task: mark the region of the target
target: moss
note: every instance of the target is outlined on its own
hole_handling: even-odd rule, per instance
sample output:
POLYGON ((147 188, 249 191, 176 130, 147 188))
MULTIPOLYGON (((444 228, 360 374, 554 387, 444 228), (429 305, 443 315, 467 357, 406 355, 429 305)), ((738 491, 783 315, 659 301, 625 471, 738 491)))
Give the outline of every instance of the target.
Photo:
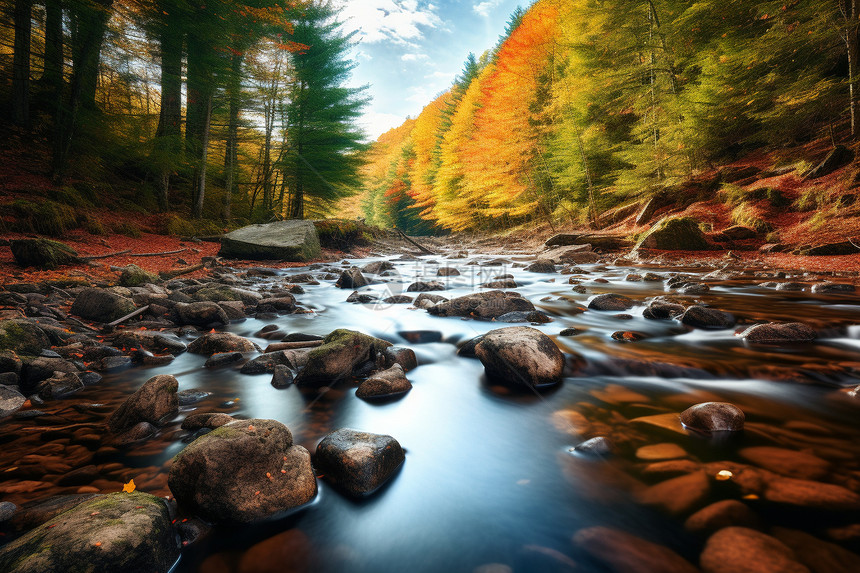
POLYGON ((377 231, 358 220, 336 219, 323 219, 314 222, 319 238, 320 245, 325 248, 348 250, 356 246, 368 246, 371 239, 377 231))
POLYGON ((99 219, 89 214, 84 214, 79 220, 82 227, 89 233, 93 235, 102 236, 109 234, 109 231, 99 219))
POLYGON ((36 203, 24 200, 16 200, 11 204, 11 209, 17 221, 16 226, 20 231, 31 232, 53 236, 61 236, 78 225, 75 210, 71 207, 49 200, 36 203))
POLYGON ((191 221, 175 215, 168 215, 161 224, 161 230, 164 234, 172 236, 199 236, 216 235, 221 234, 223 230, 220 224, 211 220, 203 219, 195 221, 191 221))
POLYGON ((133 238, 138 238, 142 235, 142 231, 140 226, 132 222, 128 221, 123 221, 114 227, 114 232, 133 238))
POLYGON ((772 231, 774 226, 753 214, 753 211, 749 203, 743 202, 733 209, 731 213, 731 219, 736 224, 754 229, 759 233, 766 233, 772 231))
POLYGON ((38 356, 41 352, 49 343, 42 332, 36 326, 9 320, 0 322, 0 351, 5 350, 11 351, 26 357, 33 356, 38 356))
POLYGON ((76 251, 63 243, 40 238, 34 239, 12 240, 11 245, 11 250, 17 264, 23 267, 31 266, 49 270, 55 269, 59 266, 67 264, 75 264, 79 262, 76 251))
POLYGON ((794 207, 797 211, 804 212, 813 211, 821 208, 825 206, 827 202, 827 195, 826 191, 819 189, 810 189, 801 194, 801 195, 794 203, 794 207))
POLYGON ((158 276, 148 272, 134 264, 132 264, 125 267, 122 272, 118 284, 125 287, 134 287, 149 283, 155 283, 159 282, 158 276))
POLYGON ((240 301, 242 300, 241 296, 229 287, 221 286, 204 287, 195 293, 192 298, 201 301, 211 301, 215 302, 226 301, 240 301))
POLYGON ((637 247, 668 250, 707 250, 709 246, 702 233, 697 220, 690 217, 674 217, 663 219, 653 226, 638 243, 637 247))
POLYGON ((89 198, 84 196, 76 187, 67 186, 60 188, 55 188, 48 191, 48 198, 53 201, 76 208, 93 206, 93 201, 89 198))

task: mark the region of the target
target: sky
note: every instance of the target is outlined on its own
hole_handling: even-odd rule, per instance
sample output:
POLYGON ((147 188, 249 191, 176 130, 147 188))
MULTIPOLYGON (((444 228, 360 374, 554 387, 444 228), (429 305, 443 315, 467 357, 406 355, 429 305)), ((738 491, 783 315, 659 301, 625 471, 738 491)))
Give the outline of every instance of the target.
POLYGON ((440 93, 448 88, 461 70, 469 52, 473 52, 476 57, 496 44, 511 14, 517 6, 527 7, 529 0, 484 0, 478 1, 446 0, 335 0, 342 8, 341 17, 344 32, 355 31, 358 43, 352 55, 356 65, 350 85, 369 85, 368 95, 372 97, 361 123, 369 138, 374 141, 382 133, 401 124, 408 117, 414 117, 440 93))

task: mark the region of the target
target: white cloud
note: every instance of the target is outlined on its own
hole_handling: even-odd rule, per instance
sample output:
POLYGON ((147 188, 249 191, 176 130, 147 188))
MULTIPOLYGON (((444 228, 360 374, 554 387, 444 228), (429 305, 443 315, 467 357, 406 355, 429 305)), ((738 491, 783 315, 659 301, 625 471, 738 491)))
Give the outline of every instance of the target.
POLYGON ((362 42, 375 43, 389 41, 401 45, 424 38, 424 28, 439 28, 444 24, 436 13, 437 6, 430 4, 423 5, 417 0, 338 0, 342 8, 340 15, 344 22, 346 29, 356 29, 362 42))
POLYGON ((407 62, 413 62, 421 60, 428 60, 431 58, 427 54, 417 53, 406 53, 401 56, 401 60, 407 62))
POLYGON ((405 116, 389 113, 384 113, 368 111, 364 113, 359 123, 360 127, 364 130, 369 140, 374 141, 383 133, 393 128, 401 125, 405 120, 405 116))
POLYGON ((473 7, 473 12, 483 17, 489 17, 490 12, 501 4, 502 0, 486 0, 481 2, 473 7))

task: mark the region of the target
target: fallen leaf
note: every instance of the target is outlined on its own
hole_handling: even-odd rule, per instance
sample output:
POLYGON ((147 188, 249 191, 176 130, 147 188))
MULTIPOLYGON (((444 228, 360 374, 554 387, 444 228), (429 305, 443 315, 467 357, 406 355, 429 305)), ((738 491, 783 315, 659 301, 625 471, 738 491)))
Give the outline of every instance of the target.
POLYGON ((136 486, 133 479, 132 478, 129 482, 123 485, 123 492, 127 492, 130 493, 135 491, 136 487, 136 486))

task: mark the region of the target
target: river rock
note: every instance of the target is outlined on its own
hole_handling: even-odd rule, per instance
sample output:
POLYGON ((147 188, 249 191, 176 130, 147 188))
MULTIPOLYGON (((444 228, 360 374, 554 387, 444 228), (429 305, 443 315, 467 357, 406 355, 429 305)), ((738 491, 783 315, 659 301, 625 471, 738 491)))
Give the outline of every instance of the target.
POLYGON ((175 307, 180 324, 184 325, 207 326, 228 324, 230 321, 226 313, 217 303, 209 301, 199 301, 190 303, 177 303, 175 307))
POLYGON ((0 419, 13 414, 19 410, 26 401, 26 397, 24 396, 13 387, 0 385, 0 419))
POLYGON ((836 544, 824 541, 804 532, 782 527, 774 527, 771 532, 773 536, 794 551, 798 561, 810 568, 814 573, 839 573, 860 571, 860 556, 836 544))
POLYGON ((637 497, 641 503, 656 507, 672 515, 686 515, 701 507, 706 501, 710 492, 710 483, 704 471, 699 470, 686 475, 670 479, 649 487, 639 493, 637 497))
POLYGON ((535 308, 532 303, 517 293, 495 290, 458 297, 435 305, 427 309, 430 314, 437 316, 451 316, 472 317, 484 320, 489 320, 514 311, 534 311, 535 308))
POLYGON ((707 250, 709 246, 696 220, 689 217, 668 217, 660 220, 642 237, 636 245, 636 249, 642 248, 668 250, 707 250))
POLYGON ((553 262, 548 260, 537 260, 524 268, 525 272, 544 273, 555 273, 556 271, 555 266, 553 262))
POLYGON ((763 497, 770 502, 788 504, 808 508, 831 511, 855 511, 860 510, 860 495, 840 485, 785 477, 778 477, 767 482, 763 497))
POLYGON ((519 287, 515 280, 511 278, 512 279, 507 279, 495 280, 484 283, 480 285, 481 288, 502 289, 511 289, 519 287))
POLYGON ((167 506, 161 498, 143 492, 131 492, 99 496, 57 516, 0 549, 0 570, 10 573, 80 573, 94 571, 111 571, 127 573, 167 573, 179 557, 179 547, 167 506))
POLYGON ((242 360, 245 356, 240 352, 224 352, 212 354, 204 363, 204 367, 210 369, 219 368, 233 364, 242 360))
POLYGON ((413 304, 416 308, 427 309, 430 307, 442 302, 447 302, 449 299, 440 295, 437 295, 429 293, 421 293, 416 298, 413 304))
POLYGON ((247 523, 271 517, 308 502, 316 495, 317 487, 309 453, 301 446, 293 444, 292 435, 287 427, 275 420, 252 419, 229 422, 196 439, 174 458, 168 477, 168 485, 178 503, 208 520, 247 523))
POLYGON ((418 365, 417 358, 414 351, 408 347, 398 346, 388 346, 383 352, 386 364, 399 364, 403 370, 407 372, 417 367, 418 365))
POLYGON ((122 433, 140 422, 146 422, 158 425, 178 414, 179 405, 177 393, 178 389, 178 382, 176 378, 170 375, 159 375, 151 378, 124 402, 111 416, 108 421, 108 427, 112 433, 122 433))
POLYGON ((437 276, 442 277, 457 276, 461 276, 459 270, 453 267, 442 267, 437 270, 437 276))
POLYGON ((315 466, 325 475, 324 479, 350 496, 359 497, 370 495, 389 480, 405 459, 404 452, 397 440, 390 436, 363 432, 351 429, 343 428, 326 435, 318 445, 314 458, 315 466))
POLYGON ((753 325, 737 335, 748 342, 762 344, 774 344, 808 342, 814 340, 817 336, 815 331, 807 325, 802 323, 795 322, 793 323, 772 323, 753 325))
POLYGON ((639 459, 649 461, 666 460, 686 457, 688 455, 686 451, 675 443, 666 442, 664 443, 645 445, 637 449, 636 456, 639 459))
POLYGON ((292 371, 286 365, 276 365, 272 376, 271 385, 278 389, 282 389, 292 385, 294 378, 292 371))
POLYGON ((407 292, 419 292, 440 291, 446 289, 445 285, 441 282, 437 281, 417 281, 407 286, 407 292))
POLYGON ((273 374, 276 366, 283 365, 295 369, 305 365, 310 350, 299 349, 268 352, 250 360, 243 365, 240 371, 243 374, 261 374, 266 373, 273 374))
POLYGON ((232 416, 222 413, 205 412, 207 413, 199 413, 189 414, 183 421, 181 425, 182 430, 195 431, 204 428, 214 429, 222 426, 235 420, 232 416))
POLYGON ((683 314, 685 310, 684 306, 679 304, 667 302, 667 301, 656 300, 651 302, 647 308, 643 312, 643 317, 647 319, 660 320, 672 319, 683 314))
POLYGON ((94 288, 87 288, 80 292, 75 299, 70 311, 72 314, 88 320, 99 322, 111 322, 131 313, 136 309, 133 301, 107 290, 94 288))
POLYGON ((388 271, 395 270, 395 266, 391 262, 387 261, 376 261, 367 264, 360 269, 364 272, 371 274, 379 274, 388 271))
POLYGON ((344 289, 356 289, 368 285, 369 281, 366 279, 358 268, 351 268, 342 271, 340 276, 335 285, 336 287, 344 289))
POLYGON ((41 382, 50 378, 57 372, 78 374, 79 370, 75 364, 62 358, 38 357, 31 360, 25 361, 22 368, 20 380, 20 386, 23 393, 28 394, 34 390, 41 382))
POLYGON ((755 465, 773 472, 789 477, 807 480, 817 480, 827 475, 831 468, 831 463, 807 452, 774 447, 761 446, 744 448, 738 452, 740 456, 755 465))
POLYGON ((744 527, 726 527, 718 531, 709 538, 700 557, 700 564, 704 573, 810 573, 809 569, 797 561, 795 553, 778 540, 763 533, 744 527))
POLYGON ((497 322, 514 323, 520 323, 525 322, 542 324, 552 322, 552 318, 540 311, 530 311, 532 312, 522 311, 509 312, 496 318, 497 322))
POLYGON ((619 530, 601 526, 580 529, 573 537, 572 543, 615 573, 696 573, 698 569, 669 548, 653 543, 619 530))
POLYGON ((819 283, 812 286, 812 292, 819 294, 839 294, 852 293, 856 292, 856 287, 852 284, 838 283, 826 282, 824 283, 819 283))
POLYGON ((681 317, 681 322, 687 325, 704 329, 725 329, 733 327, 736 322, 735 317, 731 314, 719 310, 698 305, 694 305, 687 308, 681 317))
POLYGON ((411 390, 412 385, 405 376, 403 368, 398 364, 396 364, 388 369, 373 375, 359 385, 356 392, 356 396, 363 399, 371 399, 390 398, 402 395, 411 390))
POLYGON ((255 305, 264 297, 260 293, 223 284, 213 284, 211 283, 193 293, 192 298, 196 301, 206 301, 213 302, 236 301, 241 302, 246 305, 255 305))
POLYGON ((369 361, 374 361, 392 344, 365 334, 345 329, 337 329, 324 338, 323 345, 312 350, 308 355, 308 362, 295 379, 298 386, 314 386, 329 385, 348 376, 352 375, 354 369, 369 361))
POLYGON ((243 227, 225 235, 221 240, 221 248, 218 255, 227 258, 263 260, 308 261, 319 256, 321 251, 317 231, 312 221, 304 220, 286 220, 267 224, 260 224, 243 227))
POLYGON ((121 348, 141 348, 158 354, 167 353, 174 354, 179 354, 185 351, 187 347, 185 343, 174 334, 161 332, 147 331, 125 331, 114 336, 113 341, 114 345, 121 348))
POLYGON ((394 295, 383 299, 382 302, 388 304, 409 304, 413 302, 413 297, 406 295, 394 295))
POLYGON ((51 346, 50 340, 44 331, 37 325, 26 320, 13 319, 0 321, 0 351, 10 351, 23 356, 38 356, 42 350, 51 346))
POLYGON ((740 501, 732 499, 728 499, 713 503, 692 514, 684 523, 684 528, 693 533, 704 535, 709 535, 725 527, 736 526, 755 528, 759 526, 760 521, 758 517, 747 505, 740 501))
POLYGON ((715 432, 734 432, 743 430, 745 418, 743 411, 733 404, 718 402, 707 402, 694 405, 680 413, 680 422, 688 429, 707 434, 715 432))
POLYGON ((56 371, 51 377, 39 383, 35 391, 42 400, 51 400, 63 398, 83 389, 85 386, 79 375, 73 372, 62 372, 56 371))
POLYGON ((611 293, 595 296, 588 304, 588 308, 593 310, 610 311, 620 311, 627 310, 635 306, 635 302, 626 296, 611 293))
POLYGON ((297 310, 296 300, 291 294, 284 293, 275 297, 268 297, 264 298, 257 303, 257 312, 282 312, 291 313, 297 310))
POLYGON ((489 331, 475 346, 475 354, 484 365, 488 378, 515 385, 524 384, 534 387, 550 385, 560 382, 564 366, 564 357, 551 338, 532 327, 510 327, 489 331))
POLYGON ((118 281, 118 285, 126 287, 135 287, 150 283, 155 283, 159 282, 159 277, 156 275, 145 270, 134 264, 130 264, 123 268, 118 281))
POLYGON ((379 301, 379 297, 368 293, 361 293, 357 291, 354 291, 347 297, 346 302, 353 303, 367 304, 379 301))
POLYGON ((603 436, 598 436, 589 439, 574 447, 573 450, 578 453, 591 456, 604 457, 610 455, 614 452, 615 448, 610 439, 603 436))
POLYGON ((262 352, 261 348, 251 341, 247 339, 229 332, 211 332, 202 335, 193 341, 187 348, 188 353, 210 356, 217 353, 244 352, 262 352))

